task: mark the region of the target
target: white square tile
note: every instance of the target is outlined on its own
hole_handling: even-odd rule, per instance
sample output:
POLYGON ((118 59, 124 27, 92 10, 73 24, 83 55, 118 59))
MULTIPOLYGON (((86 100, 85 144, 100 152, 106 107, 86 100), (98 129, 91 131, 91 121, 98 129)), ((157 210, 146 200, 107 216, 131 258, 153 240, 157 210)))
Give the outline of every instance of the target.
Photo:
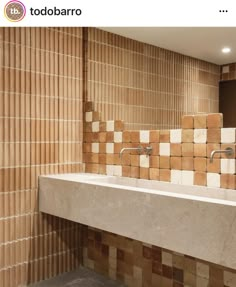
POLYGON ((170 142, 173 143, 181 143, 182 141, 182 130, 180 129, 173 129, 175 130, 170 130, 170 142))
POLYGON ((114 132, 114 142, 117 143, 122 143, 122 132, 114 132))
POLYGON ((149 143, 150 139, 149 140, 150 134, 150 132, 148 131, 141 130, 140 133, 140 142, 143 143, 149 143))
POLYGON ((206 143, 207 139, 207 129, 194 129, 194 143, 206 143))
POLYGON ((235 172, 235 159, 221 159, 221 173, 224 174, 234 174, 235 172))
POLYGON ((114 173, 114 166, 112 165, 106 165, 106 174, 108 175, 112 175, 113 177, 114 173))
POLYGON ((225 66, 223 66, 222 69, 222 73, 229 73, 229 65, 225 66))
POLYGON ((227 286, 231 287, 235 287, 236 285, 236 273, 233 273, 228 271, 224 271, 224 284, 227 286))
POLYGON ((140 155, 140 167, 147 168, 149 168, 149 156, 145 155, 140 155))
POLYGON ((160 143, 160 156, 170 156, 170 143, 160 143))
POLYGON ((162 251, 162 264, 172 267, 173 263, 172 262, 172 254, 168 252, 162 251))
POLYGON ((92 122, 93 114, 93 112, 86 112, 85 115, 85 121, 88 122, 92 122))
POLYGON ((182 183, 182 171, 180 170, 171 170, 171 183, 180 184, 182 183))
POLYGON ((92 132, 99 132, 99 122, 92 122, 92 132))
POLYGON ((212 187, 220 187, 220 175, 216 173, 207 173, 207 186, 212 187))
POLYGON ((107 121, 106 124, 106 131, 114 131, 114 121, 107 121))
POLYGON ((99 153, 99 143, 92 143, 92 152, 95 153, 99 153))
POLYGON ((236 138, 235 137, 235 128, 222 128, 221 131, 221 143, 234 143, 236 138))
POLYGON ((106 143, 106 153, 113 154, 114 152, 114 143, 106 143))
POLYGON ((196 266, 197 276, 197 277, 201 277, 204 278, 209 279, 209 265, 205 264, 201 262, 197 262, 196 266))
POLYGON ((121 178, 122 174, 122 166, 118 165, 115 165, 113 169, 113 172, 114 176, 120 176, 121 178))
MULTIPOLYGON (((194 172, 192 171, 183 170, 182 173, 182 184, 185 185, 193 185, 194 179, 194 172)), ((184 161, 184 158, 183 159, 184 161)))

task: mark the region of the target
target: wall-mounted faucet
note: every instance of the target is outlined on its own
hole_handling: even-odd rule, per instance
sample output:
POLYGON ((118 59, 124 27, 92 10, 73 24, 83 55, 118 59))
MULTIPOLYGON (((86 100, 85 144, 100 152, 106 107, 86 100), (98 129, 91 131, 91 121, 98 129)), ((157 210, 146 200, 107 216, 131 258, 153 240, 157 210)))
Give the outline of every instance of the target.
POLYGON ((230 156, 234 155, 234 150, 230 147, 228 147, 224 150, 213 150, 210 155, 210 163, 214 162, 213 161, 214 155, 217 153, 224 153, 228 156, 230 157, 230 156))
POLYGON ((152 149, 152 146, 143 147, 141 146, 137 146, 139 147, 129 148, 122 148, 119 154, 119 157, 122 158, 122 155, 124 151, 132 151, 136 150, 137 151, 139 155, 143 152, 148 156, 149 155, 151 155, 153 147, 152 149))

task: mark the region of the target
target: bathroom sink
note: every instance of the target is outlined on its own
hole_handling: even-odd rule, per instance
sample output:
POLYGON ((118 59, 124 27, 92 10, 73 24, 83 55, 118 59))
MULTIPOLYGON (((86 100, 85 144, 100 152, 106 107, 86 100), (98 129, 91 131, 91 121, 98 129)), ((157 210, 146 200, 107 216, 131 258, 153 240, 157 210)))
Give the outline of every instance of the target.
POLYGON ((67 219, 96 228, 114 233, 184 254, 231 268, 236 269, 236 190, 203 187, 197 186, 187 186, 156 181, 92 174, 61 174, 63 175, 39 176, 39 207, 40 211, 67 219))

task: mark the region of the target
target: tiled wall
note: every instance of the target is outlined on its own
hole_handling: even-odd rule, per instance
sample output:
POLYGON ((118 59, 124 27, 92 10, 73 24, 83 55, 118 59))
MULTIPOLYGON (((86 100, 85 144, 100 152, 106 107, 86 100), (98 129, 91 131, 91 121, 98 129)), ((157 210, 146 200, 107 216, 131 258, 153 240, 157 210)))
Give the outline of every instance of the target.
POLYGON ((106 174, 156 180, 188 185, 199 185, 213 187, 219 187, 235 189, 235 142, 236 128, 222 128, 223 124, 223 119, 222 114, 187 115, 182 117, 182 129, 164 130, 124 130, 124 124, 120 121, 110 121, 100 122, 98 113, 94 111, 92 103, 87 103, 84 143, 84 158, 86 165, 86 172, 106 174), (138 155, 137 151, 127 152, 123 153, 122 158, 119 157, 120 150, 124 147, 137 147, 140 145, 144 147, 152 146, 153 150, 151 156, 147 156, 144 154, 138 155), (229 158, 224 154, 216 154, 212 163, 210 161, 210 154, 213 149, 224 149, 231 146, 234 151, 234 155, 229 158))
POLYGON ((80 249, 79 236, 80 226, 65 220, 39 213, 37 205, 37 182, 39 174, 77 172, 81 170, 82 160, 82 73, 82 28, 62 28, 58 29, 38 28, 0 28, 0 35, 0 287, 7 287, 25 286, 26 283, 44 279, 74 268, 79 265, 79 255, 80 249))
POLYGON ((179 128, 181 124, 181 116, 184 114, 192 114, 200 112, 218 112, 218 82, 220 78, 220 66, 209 63, 146 44, 126 38, 94 28, 88 28, 88 63, 87 100, 94 102, 97 110, 102 112, 103 120, 124 119, 127 129, 162 129, 179 128))
POLYGON ((234 63, 230 64, 221 66, 221 80, 235 80, 236 78, 236 63, 234 63))
POLYGON ((83 226, 83 264, 99 273, 122 282, 129 287, 220 287, 236 287, 236 271, 191 257, 154 246, 107 232, 94 229, 90 227, 83 226))

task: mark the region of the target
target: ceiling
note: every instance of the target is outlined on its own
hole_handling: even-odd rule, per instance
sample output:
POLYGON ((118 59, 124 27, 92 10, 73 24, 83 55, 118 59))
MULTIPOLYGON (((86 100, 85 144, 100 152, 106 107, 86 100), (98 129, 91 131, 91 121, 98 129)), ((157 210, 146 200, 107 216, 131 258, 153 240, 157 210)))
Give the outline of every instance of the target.
POLYGON ((236 27, 202 27, 162 27, 103 27, 101 29, 130 38, 173 51, 220 65, 236 62, 236 27), (231 53, 227 54, 222 54, 221 49, 226 46, 231 48, 231 53))

